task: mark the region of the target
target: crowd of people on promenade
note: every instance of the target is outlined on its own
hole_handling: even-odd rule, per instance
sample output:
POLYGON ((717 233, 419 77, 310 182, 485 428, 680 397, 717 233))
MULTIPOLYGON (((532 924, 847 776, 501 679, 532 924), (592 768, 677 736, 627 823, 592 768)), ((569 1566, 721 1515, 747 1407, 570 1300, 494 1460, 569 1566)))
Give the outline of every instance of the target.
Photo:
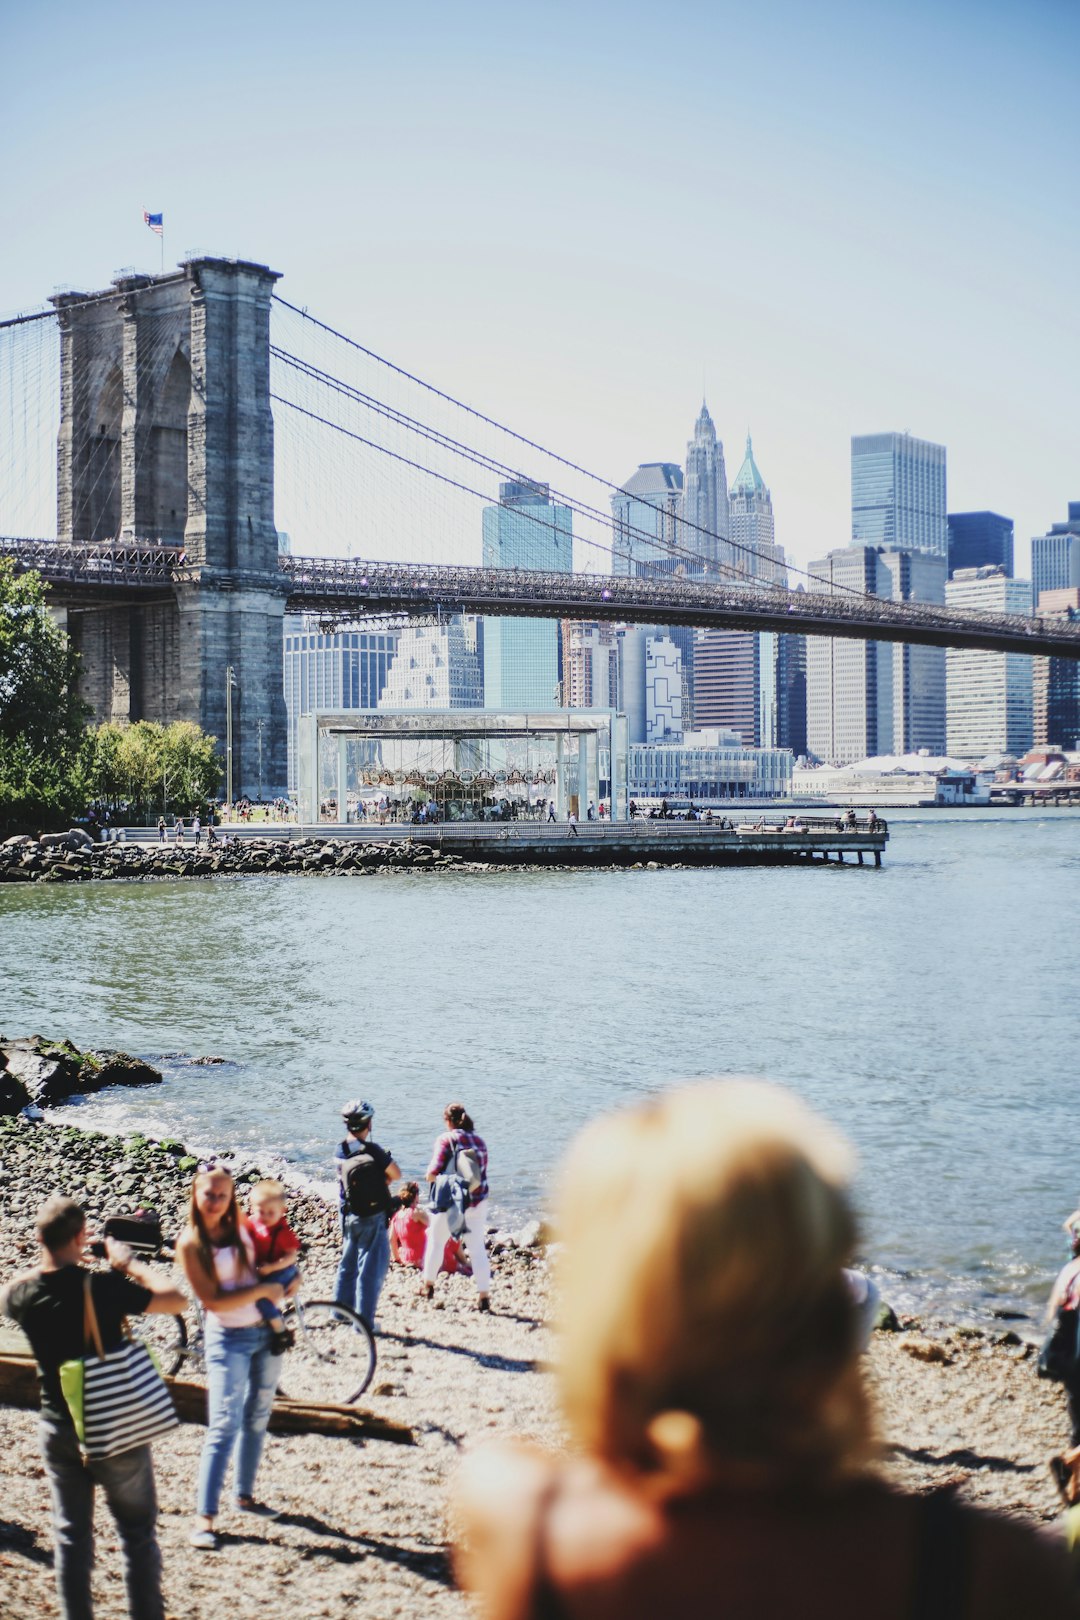
MULTIPOLYGON (((471 1450, 452 1485, 461 1538, 454 1555, 459 1580, 496 1620, 655 1620, 657 1613, 711 1613, 729 1620, 854 1620, 870 1607, 885 1620, 1011 1620, 1018 1615, 1080 1615, 1080 1505, 1044 1531, 965 1505, 950 1491, 919 1495, 888 1486, 873 1469, 872 1417, 864 1370, 867 1294, 852 1289, 852 1155, 844 1139, 789 1092, 760 1081, 723 1080, 683 1086, 593 1122, 563 1160, 558 1208, 559 1389, 571 1450, 556 1455, 513 1440, 471 1450)), ((120 1534, 131 1616, 163 1620, 152 1455, 145 1442, 88 1461, 70 1408, 63 1367, 87 1354, 91 1319, 106 1358, 122 1349, 124 1316, 184 1310, 188 1294, 111 1237, 103 1245, 104 1271, 83 1266, 90 1234, 82 1207, 58 1192, 38 1212, 39 1265, 5 1287, 0 1307, 24 1328, 41 1371, 41 1451, 52 1496, 56 1578, 64 1620, 90 1620, 94 1488, 101 1487, 120 1534)), ((298 1249, 280 1182, 257 1183, 243 1212, 229 1170, 212 1160, 196 1172, 177 1256, 184 1282, 204 1315, 209 1417, 197 1478, 192 1546, 209 1552, 219 1546, 218 1516, 230 1469, 233 1508, 254 1519, 278 1516, 256 1489, 271 1407, 291 1338, 282 1309, 299 1284, 298 1249)), ((380 1290, 391 1262, 416 1267, 420 1296, 432 1299, 441 1269, 470 1270, 478 1309, 490 1312, 492 1280, 486 1242, 488 1149, 462 1102, 448 1104, 422 1183, 404 1179, 390 1147, 373 1139, 374 1106, 358 1098, 343 1106, 343 1136, 335 1151, 343 1243, 334 1294, 376 1328, 380 1290)), ((1080 1211, 1067 1224, 1073 1253, 1051 1295, 1052 1330, 1042 1359, 1067 1388, 1073 1447, 1056 1460, 1055 1478, 1068 1502, 1080 1447, 1080 1211)))

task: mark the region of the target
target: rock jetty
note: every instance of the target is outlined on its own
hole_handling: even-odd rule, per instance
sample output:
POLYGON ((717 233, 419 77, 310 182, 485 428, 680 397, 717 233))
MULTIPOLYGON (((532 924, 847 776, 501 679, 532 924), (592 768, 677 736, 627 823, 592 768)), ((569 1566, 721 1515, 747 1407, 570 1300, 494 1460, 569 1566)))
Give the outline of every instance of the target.
POLYGON ((0 1034, 0 1117, 15 1116, 30 1105, 53 1105, 77 1093, 84 1094, 115 1085, 141 1086, 160 1084, 163 1078, 161 1071, 145 1061, 116 1050, 79 1050, 68 1040, 54 1040, 38 1035, 10 1039, 0 1034))
POLYGON ((205 846, 197 852, 191 843, 143 845, 115 842, 95 844, 78 830, 65 835, 17 836, 0 845, 0 883, 66 883, 109 880, 142 880, 254 875, 266 873, 304 875, 323 873, 369 874, 388 870, 487 870, 483 866, 405 839, 382 843, 365 843, 352 840, 315 839, 249 840, 205 846))

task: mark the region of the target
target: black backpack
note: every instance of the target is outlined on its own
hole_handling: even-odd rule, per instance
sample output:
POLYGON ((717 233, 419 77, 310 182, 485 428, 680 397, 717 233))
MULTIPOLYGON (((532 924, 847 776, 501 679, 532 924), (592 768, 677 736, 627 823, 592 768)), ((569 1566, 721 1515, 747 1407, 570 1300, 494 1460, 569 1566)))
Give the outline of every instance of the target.
MULTIPOLYGON (((389 1191, 383 1166, 377 1161, 371 1150, 371 1144, 364 1142, 354 1151, 339 1161, 339 1173, 344 1191, 345 1207, 349 1214, 364 1217, 388 1211, 390 1204, 389 1191)), ((354 1145, 351 1141, 342 1144, 347 1150, 354 1145)))

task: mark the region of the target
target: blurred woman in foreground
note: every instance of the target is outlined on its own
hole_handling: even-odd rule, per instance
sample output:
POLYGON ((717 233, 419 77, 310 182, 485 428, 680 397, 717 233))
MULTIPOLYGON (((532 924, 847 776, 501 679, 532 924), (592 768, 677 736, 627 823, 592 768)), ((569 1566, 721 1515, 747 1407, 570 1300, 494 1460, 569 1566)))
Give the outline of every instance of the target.
POLYGON ((648 1620, 674 1614, 707 1614, 721 1620, 772 1620, 783 1616, 923 1620, 1079 1614, 1065 1544, 937 1494, 920 1497, 890 1489, 870 1473, 870 1417, 858 1356, 856 1311, 843 1272, 856 1236, 847 1190, 853 1164, 846 1143, 791 1095, 760 1082, 726 1081, 687 1087, 591 1125, 570 1153, 560 1205, 561 1402, 577 1455, 559 1459, 510 1443, 477 1451, 465 1462, 455 1499, 465 1534, 456 1562, 463 1585, 482 1596, 489 1620, 648 1620))

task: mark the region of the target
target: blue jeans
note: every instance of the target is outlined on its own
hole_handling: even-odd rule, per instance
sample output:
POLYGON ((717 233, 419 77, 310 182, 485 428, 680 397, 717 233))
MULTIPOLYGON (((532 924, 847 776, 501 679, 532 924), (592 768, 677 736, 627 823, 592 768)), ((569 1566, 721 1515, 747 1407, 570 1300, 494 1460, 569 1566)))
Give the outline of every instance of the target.
POLYGON ((334 1297, 336 1301, 355 1310, 374 1331, 378 1299, 390 1262, 390 1247, 386 1216, 382 1212, 370 1216, 344 1215, 343 1220, 343 1248, 335 1285, 334 1297))
POLYGON ((42 1415, 38 1437, 51 1492, 55 1558, 55 1576, 63 1620, 92 1620, 91 1575, 94 1560, 93 1515, 94 1486, 101 1485, 121 1539, 129 1613, 133 1620, 163 1620, 164 1612, 161 1593, 161 1559, 156 1536, 157 1508, 150 1446, 144 1445, 106 1459, 83 1461, 73 1426, 42 1415))
MULTIPOLYGON (((264 1280, 273 1281, 287 1288, 299 1275, 299 1268, 296 1264, 268 1275, 264 1280)), ((282 1316, 282 1306, 262 1297, 256 1302, 260 1315, 267 1321, 271 1321, 282 1316)))
POLYGON ((271 1354, 271 1332, 265 1324, 248 1327, 223 1328, 207 1313, 205 1336, 205 1357, 208 1379, 208 1430, 200 1461, 197 1497, 198 1514, 216 1516, 223 1483, 235 1448, 236 1459, 234 1493, 237 1498, 252 1496, 283 1357, 271 1354))

